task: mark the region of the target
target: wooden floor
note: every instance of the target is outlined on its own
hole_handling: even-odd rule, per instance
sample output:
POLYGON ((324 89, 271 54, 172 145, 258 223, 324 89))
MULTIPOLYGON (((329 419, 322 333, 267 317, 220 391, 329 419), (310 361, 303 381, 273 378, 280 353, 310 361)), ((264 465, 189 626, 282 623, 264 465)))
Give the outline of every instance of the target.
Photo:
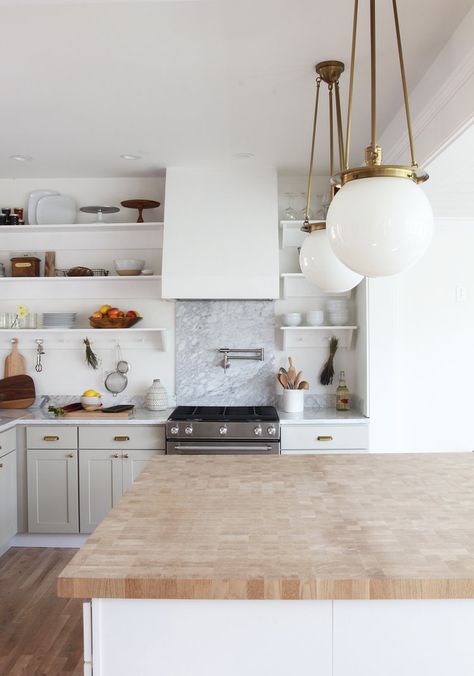
POLYGON ((56 595, 56 578, 77 550, 54 548, 12 548, 0 558, 0 676, 35 676, 78 675, 83 673, 82 660, 82 605, 80 600, 59 599, 56 595))

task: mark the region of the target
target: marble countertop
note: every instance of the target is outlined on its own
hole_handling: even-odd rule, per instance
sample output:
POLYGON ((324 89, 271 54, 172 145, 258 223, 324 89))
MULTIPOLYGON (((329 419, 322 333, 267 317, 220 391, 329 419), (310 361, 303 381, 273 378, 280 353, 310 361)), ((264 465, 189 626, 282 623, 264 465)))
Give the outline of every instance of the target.
POLYGON ((54 424, 69 425, 159 425, 164 424, 174 408, 170 408, 162 411, 151 411, 141 408, 136 408, 133 414, 127 418, 91 418, 57 417, 51 416, 46 409, 32 408, 24 410, 20 409, 0 410, 0 432, 8 429, 18 424, 23 425, 50 425, 54 424))
POLYGON ((310 424, 314 423, 323 424, 328 423, 337 424, 341 423, 345 424, 350 423, 354 424, 361 423, 369 423, 369 418, 365 417, 358 411, 353 410, 349 411, 338 411, 334 408, 305 408, 303 412, 299 413, 289 413, 277 408, 281 425, 292 424, 310 424))
MULTIPOLYGON (((55 417, 48 413, 47 409, 32 408, 28 409, 0 409, 0 433, 18 424, 23 425, 49 425, 53 424, 70 425, 113 425, 122 424, 141 425, 160 425, 164 424, 174 408, 169 408, 163 411, 151 411, 137 406, 132 416, 125 418, 93 418, 55 417)), ((281 425, 291 424, 332 423, 368 423, 369 419, 356 411, 342 412, 327 408, 313 409, 308 408, 302 413, 288 413, 278 409, 281 425)))
POLYGON ((295 456, 198 456, 156 456, 58 577, 58 592, 61 597, 93 598, 282 599, 417 599, 474 598, 474 455, 470 453, 398 454, 295 456))

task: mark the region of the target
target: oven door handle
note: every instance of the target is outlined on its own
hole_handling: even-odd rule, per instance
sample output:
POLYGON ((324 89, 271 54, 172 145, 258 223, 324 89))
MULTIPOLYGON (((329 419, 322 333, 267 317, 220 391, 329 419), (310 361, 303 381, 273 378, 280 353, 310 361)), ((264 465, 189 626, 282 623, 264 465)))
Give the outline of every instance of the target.
POLYGON ((250 445, 246 444, 242 445, 234 445, 230 444, 220 445, 213 445, 205 444, 199 445, 183 444, 176 444, 172 450, 202 453, 206 451, 217 452, 221 451, 225 453, 235 451, 257 452, 268 451, 268 452, 272 450, 272 446, 268 445, 250 445))

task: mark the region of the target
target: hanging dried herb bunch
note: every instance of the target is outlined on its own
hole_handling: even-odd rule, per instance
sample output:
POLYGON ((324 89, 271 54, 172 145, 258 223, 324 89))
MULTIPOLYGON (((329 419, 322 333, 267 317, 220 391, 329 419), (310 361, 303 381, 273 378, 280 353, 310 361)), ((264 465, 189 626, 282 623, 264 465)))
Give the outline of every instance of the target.
POLYGON ((86 361, 89 366, 95 370, 98 368, 99 361, 97 355, 93 351, 89 340, 87 337, 83 341, 85 345, 85 355, 86 361))
POLYGON ((320 383, 326 386, 332 384, 334 375, 335 374, 333 365, 334 357, 336 353, 338 346, 338 338, 333 336, 330 340, 329 347, 329 356, 327 360, 322 369, 320 377, 320 383))

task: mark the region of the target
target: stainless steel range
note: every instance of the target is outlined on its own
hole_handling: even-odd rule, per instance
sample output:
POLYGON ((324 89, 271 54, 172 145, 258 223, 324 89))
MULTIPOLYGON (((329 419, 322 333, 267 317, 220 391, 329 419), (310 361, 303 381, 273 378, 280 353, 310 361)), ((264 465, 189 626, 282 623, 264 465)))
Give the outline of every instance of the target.
POLYGON ((166 424, 166 454, 280 454, 280 427, 278 414, 275 408, 271 406, 243 407, 178 406, 171 414, 166 424))

